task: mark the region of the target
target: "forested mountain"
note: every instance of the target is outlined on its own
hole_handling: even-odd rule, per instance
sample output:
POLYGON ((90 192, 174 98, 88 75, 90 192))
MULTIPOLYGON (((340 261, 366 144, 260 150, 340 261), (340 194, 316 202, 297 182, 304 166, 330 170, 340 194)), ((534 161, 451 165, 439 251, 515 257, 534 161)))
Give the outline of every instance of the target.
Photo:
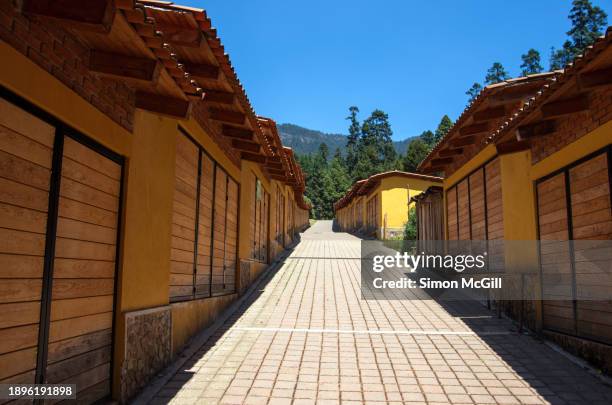
MULTIPOLYGON (((321 143, 327 144, 328 149, 333 153, 338 147, 344 156, 346 152, 347 136, 342 134, 332 134, 306 128, 293 124, 286 123, 278 125, 279 134, 282 140, 284 145, 293 148, 295 152, 299 155, 311 154, 317 152, 321 143)), ((401 154, 405 154, 410 141, 417 137, 410 137, 404 140, 393 142, 394 147, 397 153, 401 154)))

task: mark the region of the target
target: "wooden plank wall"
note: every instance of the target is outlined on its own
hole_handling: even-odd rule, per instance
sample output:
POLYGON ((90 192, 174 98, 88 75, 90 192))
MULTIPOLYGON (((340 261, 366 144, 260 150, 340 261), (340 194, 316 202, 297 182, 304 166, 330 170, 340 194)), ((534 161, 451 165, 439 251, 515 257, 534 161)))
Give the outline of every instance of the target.
POLYGON ((235 291, 235 287, 238 251, 238 230, 239 188, 237 183, 228 176, 227 191, 227 198, 225 231, 224 252, 223 293, 231 292, 235 291))
POLYGON ((93 402, 110 394, 113 315, 117 230, 119 214, 121 182, 121 165, 65 136, 62 167, 53 282, 47 370, 47 383, 76 383, 80 401, 93 402))
POLYGON ((236 255, 238 242, 238 209, 239 185, 207 153, 186 136, 179 132, 177 136, 177 145, 172 240, 170 298, 171 302, 203 298, 229 293, 235 290, 236 255))
POLYGON ((3 99, 0 103, 0 250, 0 375, 2 383, 31 383, 35 381, 38 350, 47 347, 46 357, 41 357, 39 373, 49 383, 76 383, 79 399, 85 402, 94 402, 110 395, 110 384, 117 242, 119 218, 122 170, 121 165, 68 136, 58 133, 58 129, 3 99), (41 308, 45 252, 48 264, 53 259, 53 266, 49 268, 50 307, 48 316, 41 317, 41 308), (47 233, 47 212, 53 195, 57 196, 57 218, 48 219, 57 223, 55 238, 47 233), (51 194, 51 172, 56 136, 62 137, 55 153, 61 166, 58 183, 54 183, 55 194, 51 194), (43 329, 49 332, 42 335, 38 336, 43 329))
POLYGON ((474 240, 485 240, 486 238, 485 202, 484 185, 484 170, 478 170, 469 176, 470 198, 471 237, 474 240))
POLYGON ((266 263, 268 259, 269 219, 269 213, 270 195, 263 187, 254 174, 253 173, 252 182, 253 182, 254 202, 252 213, 251 225, 253 230, 251 239, 253 248, 252 251, 252 258, 258 261, 266 263), (260 190, 259 196, 257 194, 257 184, 259 184, 260 190))
POLYGON ((471 240, 470 207, 470 200, 468 179, 466 178, 457 185, 457 205, 458 209, 459 235, 459 240, 471 240))
POLYGON ((51 168, 55 128, 0 98, 0 196, 0 365, 0 383, 34 383, 37 353, 44 255, 51 168))
POLYGON ((610 151, 606 150, 537 183, 539 233, 542 240, 540 251, 544 300, 543 320, 545 328, 612 345, 612 311, 610 307, 609 291, 612 286, 612 277, 608 271, 612 253, 608 245, 598 245, 596 240, 612 240, 612 218, 610 202, 610 151), (546 242, 546 240, 574 239, 572 243, 546 242))
POLYGON ((195 290, 196 298, 202 298, 210 296, 212 271, 211 270, 212 251, 213 207, 214 184, 215 170, 215 162, 207 155, 201 151, 201 158, 200 191, 199 207, 197 266, 195 284, 195 290))
POLYGON ((570 239, 568 224, 565 185, 565 173, 561 173, 537 184, 539 237, 542 241, 540 251, 540 263, 542 280, 543 304, 543 328, 568 333, 573 333, 575 328, 574 322, 573 303, 572 269, 569 242, 560 242, 570 239))
POLYGON ((447 209, 447 226, 448 240, 459 240, 458 225, 458 218, 457 195, 457 191, 456 186, 448 189, 446 195, 447 209))
POLYGON ((171 302, 193 298, 193 286, 195 243, 196 209, 196 201, 198 174, 198 164, 199 154, 198 147, 184 135, 177 132, 175 171, 175 184, 172 221, 172 231, 171 268, 169 294, 171 302))
POLYGON ((504 238, 503 209, 501 179, 501 168, 499 158, 497 158, 485 165, 484 175, 486 178, 486 205, 487 227, 487 240, 500 240, 504 238))
POLYGON ((571 197, 572 235, 574 240, 581 241, 575 243, 574 263, 576 286, 576 325, 578 335, 606 343, 612 345, 612 311, 609 291, 612 289, 612 275, 610 271, 610 263, 612 263, 612 249, 607 245, 601 245, 588 241, 595 240, 612 240, 612 217, 610 192, 609 163, 607 153, 603 153, 569 170, 569 180, 571 197))

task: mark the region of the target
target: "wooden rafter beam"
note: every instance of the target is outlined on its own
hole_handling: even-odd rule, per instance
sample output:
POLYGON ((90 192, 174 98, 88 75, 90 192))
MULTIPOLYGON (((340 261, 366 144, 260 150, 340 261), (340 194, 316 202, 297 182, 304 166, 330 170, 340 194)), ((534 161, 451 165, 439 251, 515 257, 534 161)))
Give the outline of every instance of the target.
POLYGON ((266 163, 266 167, 273 170, 282 170, 284 169, 282 164, 278 163, 272 163, 268 161, 266 163))
POLYGON ((244 160, 250 161, 262 164, 266 162, 266 157, 260 154, 252 153, 243 151, 242 153, 241 151, 241 159, 244 160))
POLYGON ((252 141, 254 137, 254 134, 252 130, 223 124, 222 129, 222 134, 227 137, 231 138, 235 138, 250 141, 252 141))
POLYGON ((490 102, 495 103, 502 103, 515 102, 520 101, 532 95, 541 88, 545 84, 541 81, 536 81, 528 83, 514 85, 503 89, 497 93, 493 94, 488 97, 490 102))
POLYGON ((589 89, 595 87, 605 85, 612 84, 612 67, 608 67, 606 68, 597 70, 583 73, 579 75, 578 82, 581 88, 585 89, 589 89))
POLYGON ((170 43, 176 45, 188 47, 199 48, 201 44, 203 35, 199 28, 189 29, 184 27, 166 23, 162 21, 157 21, 157 27, 163 34, 165 40, 170 43))
POLYGON ((193 77, 198 78, 212 80, 217 80, 219 76, 219 67, 213 65, 200 63, 199 64, 193 63, 185 63, 184 66, 186 71, 190 73, 193 77))
POLYGON ((23 0, 22 5, 22 13, 31 14, 62 20, 75 28, 91 31, 109 33, 115 16, 115 9, 113 0, 88 0, 86 5, 82 0, 23 0))
POLYGON ((173 117, 182 118, 188 118, 191 109, 191 105, 190 101, 181 99, 158 95, 158 94, 142 92, 137 92, 135 98, 135 107, 141 109, 173 117))
POLYGON ((473 114, 473 118, 475 122, 481 122, 490 120, 497 119, 504 117, 507 113, 506 107, 503 105, 495 107, 491 107, 480 111, 478 111, 473 114))
POLYGON ((211 90, 204 90, 204 101, 210 102, 230 105, 234 103, 235 96, 234 93, 221 91, 211 90))
POLYGON ((235 138, 231 140, 232 146, 236 149, 243 151, 254 153, 259 153, 261 148, 261 147, 258 143, 237 139, 236 139, 235 138))
POLYGON ((268 172, 273 175, 282 176, 286 175, 285 174, 285 171, 281 170, 278 170, 268 169, 268 172))
POLYGON ((118 54, 95 50, 91 50, 89 58, 89 70, 98 74, 112 78, 143 83, 157 83, 161 69, 161 64, 155 59, 151 59, 118 54))
POLYGON ((476 136, 466 136, 460 138, 449 140, 449 144, 454 147, 462 147, 471 145, 475 144, 476 140, 476 136))
POLYGON ((528 141, 522 140, 524 141, 511 141, 500 143, 495 145, 497 152, 500 155, 508 154, 528 150, 530 149, 530 145, 528 141))
POLYGON ((556 132, 556 121, 552 119, 548 120, 540 121, 535 123, 518 127, 516 134, 518 140, 528 139, 533 137, 547 135, 556 132))
POLYGON ((445 167, 446 166, 430 166, 426 168, 421 169, 425 172, 430 173, 436 172, 440 172, 444 171, 445 167))
POLYGON ((463 153, 463 149, 462 148, 458 148, 456 149, 443 149, 438 152, 439 156, 443 157, 447 157, 452 156, 459 155, 463 153))
POLYGON ((542 117, 546 119, 579 112, 588 109, 590 104, 588 96, 585 93, 571 98, 555 101, 545 104, 541 107, 542 117))
POLYGON ((214 108, 209 108, 210 115, 213 120, 226 122, 236 124, 244 124, 246 118, 244 114, 240 112, 235 111, 225 110, 214 108))
POLYGON ((490 123, 488 122, 481 122, 483 123, 478 123, 461 127, 459 131, 460 136, 465 136, 482 133, 486 132, 490 130, 490 123))
POLYGON ((453 158, 449 157, 444 157, 446 158, 436 158, 431 160, 431 165, 436 166, 441 166, 449 164, 453 162, 453 158))

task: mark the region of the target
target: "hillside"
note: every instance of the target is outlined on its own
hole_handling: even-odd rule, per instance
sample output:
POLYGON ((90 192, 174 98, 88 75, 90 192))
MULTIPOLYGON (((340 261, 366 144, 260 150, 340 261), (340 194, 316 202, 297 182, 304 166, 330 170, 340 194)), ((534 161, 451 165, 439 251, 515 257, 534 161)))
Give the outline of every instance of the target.
MULTIPOLYGON (((321 143, 326 143, 332 155, 338 147, 344 155, 346 144, 346 135, 340 134, 332 134, 306 128, 293 124, 286 123, 278 125, 278 131, 284 145, 293 148, 297 154, 310 154, 317 151, 321 143)), ((394 142, 395 149, 398 153, 405 154, 408 143, 415 137, 411 137, 401 141, 394 142)))

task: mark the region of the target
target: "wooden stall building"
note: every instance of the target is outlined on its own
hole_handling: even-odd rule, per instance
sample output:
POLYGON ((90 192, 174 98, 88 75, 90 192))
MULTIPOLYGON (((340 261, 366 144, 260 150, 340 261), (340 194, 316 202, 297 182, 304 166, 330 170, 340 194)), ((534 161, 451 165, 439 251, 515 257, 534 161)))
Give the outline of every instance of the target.
MULTIPOLYGON (((497 303, 503 311, 537 332, 610 372, 612 368, 612 314, 610 310, 612 285, 609 269, 612 248, 584 252, 585 241, 612 240, 611 179, 612 173, 612 28, 568 66, 564 70, 510 80, 486 87, 461 116, 454 126, 421 164, 419 170, 424 173, 443 172, 444 229, 447 240, 505 240, 504 274, 511 279, 507 289, 520 289, 526 300, 506 302, 501 295, 497 303), (542 240, 521 252, 512 247, 512 241, 542 240), (607 271, 599 272, 599 260, 607 265, 607 271)), ((430 222, 422 225, 431 228, 439 225, 430 222)))
POLYGON ((396 238, 403 235, 405 225, 408 220, 409 210, 412 205, 411 198, 435 185, 440 185, 443 181, 439 177, 399 171, 390 171, 373 175, 366 179, 355 182, 343 197, 334 204, 335 216, 338 229, 343 231, 357 233, 381 239, 396 238))
POLYGON ((107 397, 125 403, 174 357, 194 334, 210 323, 254 281, 262 271, 299 238, 299 232, 308 225, 308 207, 303 200, 304 176, 290 149, 283 146, 273 120, 256 115, 206 11, 157 1, 109 0, 76 1, 0 1, 0 276, 0 383, 76 383, 79 403, 91 403, 107 397))

